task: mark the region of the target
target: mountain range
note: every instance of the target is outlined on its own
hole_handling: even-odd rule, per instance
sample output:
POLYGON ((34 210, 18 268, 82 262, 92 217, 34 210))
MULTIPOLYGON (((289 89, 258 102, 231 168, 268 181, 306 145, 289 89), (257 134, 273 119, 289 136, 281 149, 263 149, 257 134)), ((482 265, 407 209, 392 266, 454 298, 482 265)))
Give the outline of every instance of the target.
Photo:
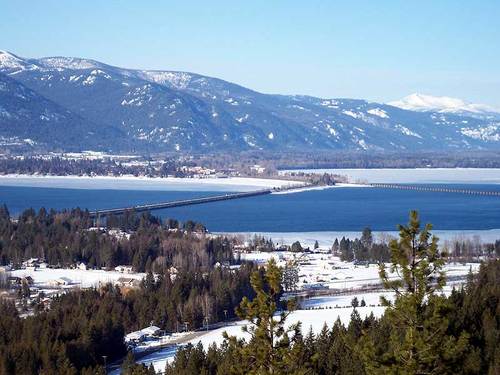
POLYGON ((320 98, 309 96, 263 94, 223 80, 186 72, 126 69, 87 59, 66 57, 24 58, 8 52, 0 51, 0 147, 15 146, 48 150, 76 151, 91 150, 122 152, 234 152, 248 150, 287 151, 338 150, 406 151, 485 150, 500 150, 500 114, 493 109, 485 106, 466 103, 457 99, 414 94, 399 101, 384 104, 355 99, 333 98, 320 98))

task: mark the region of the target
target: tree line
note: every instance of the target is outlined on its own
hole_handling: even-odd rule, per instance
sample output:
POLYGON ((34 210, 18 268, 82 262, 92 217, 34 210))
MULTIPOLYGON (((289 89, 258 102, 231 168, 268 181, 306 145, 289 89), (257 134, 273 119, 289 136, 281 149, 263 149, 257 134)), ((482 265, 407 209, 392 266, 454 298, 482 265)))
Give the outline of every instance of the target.
POLYGON ((338 238, 335 239, 331 250, 333 254, 339 256, 341 260, 351 262, 351 261, 374 262, 374 263, 387 262, 390 260, 390 250, 387 242, 382 241, 378 242, 374 240, 372 232, 370 228, 365 228, 362 233, 361 237, 353 240, 343 237, 339 240, 338 238))
POLYGON ((94 175, 116 176, 129 175, 138 176, 161 177, 173 176, 184 177, 184 175, 177 160, 168 158, 160 161, 147 160, 142 163, 130 164, 110 159, 101 160, 84 158, 80 159, 69 159, 61 157, 4 157, 0 159, 0 170, 2 174, 57 175, 96 176, 94 175))
POLYGON ((96 228, 88 211, 77 209, 58 212, 41 208, 38 212, 32 209, 25 210, 16 220, 12 220, 6 206, 0 206, 0 264, 10 264, 19 265, 24 260, 31 258, 43 259, 51 265, 70 266, 80 262, 86 263, 91 268, 112 268, 118 265, 132 265, 136 271, 156 271, 173 266, 187 269, 196 268, 207 269, 216 263, 234 263, 232 244, 227 238, 205 236, 206 229, 203 225, 190 221, 183 223, 170 219, 163 221, 147 212, 139 215, 133 212, 128 212, 120 217, 109 217, 107 225, 109 229, 96 228), (119 231, 110 231, 109 228, 114 228, 119 231))

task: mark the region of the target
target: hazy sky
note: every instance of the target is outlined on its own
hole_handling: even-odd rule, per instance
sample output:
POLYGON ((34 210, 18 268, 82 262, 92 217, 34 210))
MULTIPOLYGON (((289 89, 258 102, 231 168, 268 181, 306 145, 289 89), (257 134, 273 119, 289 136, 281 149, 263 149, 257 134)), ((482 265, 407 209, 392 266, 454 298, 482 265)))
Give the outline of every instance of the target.
POLYGON ((228 80, 266 93, 306 94, 324 97, 350 97, 381 101, 397 99, 414 92, 452 96, 500 107, 500 1, 443 0, 435 1, 382 1, 293 1, 261 0, 241 1, 82 1, 22 1, 0 0, 0 48, 27 57, 63 55, 93 58, 114 65, 139 68, 191 71, 228 80))

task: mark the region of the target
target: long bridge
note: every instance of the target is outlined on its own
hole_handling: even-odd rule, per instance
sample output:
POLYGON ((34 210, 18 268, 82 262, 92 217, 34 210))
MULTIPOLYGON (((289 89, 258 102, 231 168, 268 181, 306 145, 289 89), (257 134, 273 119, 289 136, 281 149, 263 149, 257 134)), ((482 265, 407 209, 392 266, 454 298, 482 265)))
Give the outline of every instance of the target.
POLYGON ((141 212, 155 210, 178 207, 184 206, 201 204, 220 201, 230 200, 256 196, 265 195, 270 194, 275 191, 280 191, 280 189, 270 188, 269 189, 265 189, 248 192, 226 193, 228 194, 219 195, 197 198, 181 200, 148 204, 119 208, 104 209, 92 211, 89 212, 91 218, 95 218, 104 217, 112 215, 124 214, 125 212, 130 211, 141 212))
POLYGON ((472 195, 493 196, 500 196, 500 191, 488 191, 471 189, 457 188, 442 187, 436 186, 414 185, 399 184, 381 183, 368 183, 367 186, 378 188, 409 190, 427 192, 434 192, 455 193, 472 195))
MULTIPOLYGON (((129 211, 141 212, 155 210, 178 207, 201 204, 220 201, 230 200, 269 194, 274 192, 290 190, 307 187, 311 187, 311 185, 295 185, 278 188, 270 188, 247 192, 230 193, 219 195, 197 198, 149 204, 138 205, 127 207, 95 210, 90 212, 90 216, 93 218, 107 217, 106 216, 123 214, 129 211)), ((456 193, 473 195, 492 196, 500 196, 500 191, 489 191, 469 189, 419 185, 394 184, 390 183, 367 183, 366 186, 377 188, 409 190, 427 192, 433 192, 456 193)))

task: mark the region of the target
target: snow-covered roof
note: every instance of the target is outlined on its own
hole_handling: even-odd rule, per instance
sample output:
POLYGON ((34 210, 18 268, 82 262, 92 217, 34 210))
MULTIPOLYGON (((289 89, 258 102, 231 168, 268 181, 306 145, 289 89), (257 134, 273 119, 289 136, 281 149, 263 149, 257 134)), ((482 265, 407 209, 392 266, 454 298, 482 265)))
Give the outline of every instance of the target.
POLYGON ((73 281, 72 280, 66 277, 60 277, 55 280, 55 281, 61 283, 69 284, 73 281))
POLYGON ((140 331, 147 335, 151 335, 155 334, 162 329, 158 328, 160 327, 154 326, 152 326, 145 328, 140 331))
POLYGON ((157 334, 157 333, 162 330, 158 327, 156 326, 152 326, 141 329, 142 330, 132 332, 126 335, 125 336, 125 341, 127 341, 140 340, 146 336, 151 336, 157 334))

